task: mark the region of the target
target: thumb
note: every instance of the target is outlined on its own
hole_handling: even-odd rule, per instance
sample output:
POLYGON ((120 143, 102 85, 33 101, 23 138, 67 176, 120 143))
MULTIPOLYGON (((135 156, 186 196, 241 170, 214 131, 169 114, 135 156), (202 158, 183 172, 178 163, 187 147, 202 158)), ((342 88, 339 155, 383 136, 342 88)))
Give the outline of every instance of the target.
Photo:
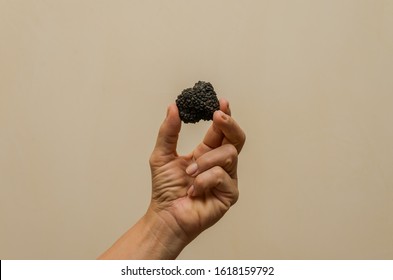
POLYGON ((159 131, 154 151, 155 155, 160 156, 165 156, 163 157, 177 155, 176 150, 178 138, 181 127, 181 121, 179 115, 178 109, 175 103, 168 106, 167 115, 160 128, 159 131))

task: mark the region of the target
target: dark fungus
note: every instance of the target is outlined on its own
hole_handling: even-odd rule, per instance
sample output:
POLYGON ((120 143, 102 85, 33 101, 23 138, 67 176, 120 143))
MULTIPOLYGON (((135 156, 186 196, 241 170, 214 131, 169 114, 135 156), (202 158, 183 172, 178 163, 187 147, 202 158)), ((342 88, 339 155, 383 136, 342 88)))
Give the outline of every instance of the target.
POLYGON ((219 102, 217 96, 211 83, 202 81, 198 81, 192 88, 188 88, 183 90, 181 94, 177 96, 176 102, 181 120, 185 123, 196 123, 202 120, 212 120, 214 112, 220 108, 219 102))

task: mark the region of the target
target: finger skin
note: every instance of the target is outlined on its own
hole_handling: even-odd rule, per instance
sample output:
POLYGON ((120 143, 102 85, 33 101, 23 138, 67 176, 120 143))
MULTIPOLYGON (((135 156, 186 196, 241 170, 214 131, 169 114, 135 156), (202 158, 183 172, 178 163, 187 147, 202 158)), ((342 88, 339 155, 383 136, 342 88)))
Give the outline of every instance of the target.
POLYGON ((194 177, 203 172, 215 166, 220 166, 233 178, 237 178, 236 170, 237 164, 238 155, 237 150, 233 145, 229 144, 224 145, 219 147, 202 155, 192 164, 188 167, 186 171, 189 175, 194 177))
POLYGON ((246 138, 244 131, 240 127, 234 119, 230 116, 221 111, 216 111, 213 116, 213 123, 215 124, 216 128, 220 130, 224 134, 224 138, 222 144, 229 143, 235 146, 239 153, 240 153, 245 142, 246 138))
POLYGON ((231 116, 220 110, 214 113, 213 118, 213 123, 208 130, 203 140, 194 151, 193 155, 196 159, 207 152, 219 147, 224 144, 233 144, 236 148, 239 154, 246 139, 245 133, 231 116))
POLYGON ((237 180, 232 179, 226 171, 222 167, 216 166, 202 173, 195 178, 192 188, 192 192, 187 193, 193 197, 202 196, 202 195, 210 192, 214 194, 221 202, 230 206, 234 204, 238 200, 239 192, 237 186, 237 180))
POLYGON ((226 99, 222 98, 219 100, 220 106, 220 110, 227 114, 231 116, 231 112, 230 108, 229 103, 226 99))
POLYGON ((176 104, 172 102, 172 104, 168 106, 167 115, 160 127, 155 147, 152 154, 152 157, 161 157, 165 160, 163 163, 167 162, 175 156, 177 156, 176 149, 179 135, 181 128, 181 122, 176 104))
MULTIPOLYGON (((203 144, 209 149, 213 149, 218 147, 221 145, 224 138, 224 135, 221 130, 217 128, 214 122, 213 123, 209 128, 202 143, 203 144)), ((231 116, 231 112, 229 106, 229 102, 225 99, 221 99, 219 100, 220 104, 220 110, 225 113, 231 116)))

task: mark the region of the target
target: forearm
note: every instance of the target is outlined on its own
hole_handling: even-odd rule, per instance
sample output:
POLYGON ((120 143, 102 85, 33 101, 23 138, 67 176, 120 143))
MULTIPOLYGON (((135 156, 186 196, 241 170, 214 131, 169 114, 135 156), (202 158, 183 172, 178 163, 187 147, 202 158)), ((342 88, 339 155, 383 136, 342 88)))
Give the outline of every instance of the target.
POLYGON ((104 253, 98 259, 175 259, 187 244, 188 243, 178 237, 178 234, 156 213, 149 208, 146 214, 131 228, 121 237, 104 253))

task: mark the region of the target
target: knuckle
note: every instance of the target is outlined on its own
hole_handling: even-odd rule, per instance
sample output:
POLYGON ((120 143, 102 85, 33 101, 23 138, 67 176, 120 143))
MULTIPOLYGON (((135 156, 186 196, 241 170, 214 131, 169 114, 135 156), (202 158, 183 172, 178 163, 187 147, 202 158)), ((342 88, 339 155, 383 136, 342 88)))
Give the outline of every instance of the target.
POLYGON ((201 187, 205 186, 204 185, 204 181, 202 177, 203 176, 197 176, 194 180, 193 184, 196 186, 201 187))
POLYGON ((231 205, 233 205, 238 201, 239 197, 239 190, 236 188, 233 192, 233 196, 234 194, 232 201, 231 200, 231 205))
POLYGON ((237 156, 238 152, 237 154, 237 150, 234 145, 230 144, 227 144, 226 146, 227 154, 228 154, 233 157, 236 156, 237 156))
POLYGON ((216 167, 212 169, 212 171, 214 178, 215 178, 221 182, 222 182, 223 179, 226 175, 226 173, 224 169, 218 166, 216 166, 216 167))
POLYGON ((241 143, 244 144, 246 140, 247 136, 246 138, 246 135, 244 131, 242 131, 241 136, 241 143))
POLYGON ((228 156, 225 160, 225 162, 224 166, 226 167, 230 167, 233 163, 233 158, 229 157, 228 156))
POLYGON ((229 144, 227 145, 226 146, 226 151, 227 157, 225 158, 224 165, 226 167, 231 167, 232 165, 237 163, 238 153, 237 154, 237 150, 234 145, 229 144))
POLYGON ((238 136, 238 138, 236 142, 236 146, 238 150, 238 152, 239 154, 242 149, 245 143, 246 139, 246 134, 241 130, 238 136))

